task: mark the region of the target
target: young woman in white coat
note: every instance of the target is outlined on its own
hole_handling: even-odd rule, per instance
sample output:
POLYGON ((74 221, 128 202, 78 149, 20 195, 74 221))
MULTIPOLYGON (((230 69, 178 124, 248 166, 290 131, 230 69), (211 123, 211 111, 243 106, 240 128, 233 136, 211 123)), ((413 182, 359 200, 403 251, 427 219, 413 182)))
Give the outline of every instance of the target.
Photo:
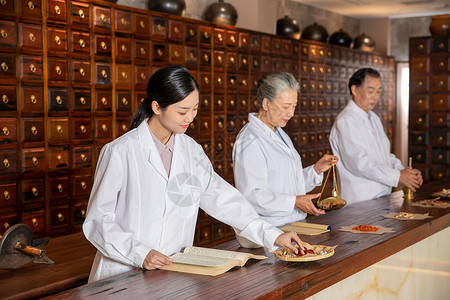
POLYGON ((155 269, 172 263, 169 256, 193 244, 196 221, 199 207, 213 217, 234 227, 236 232, 258 244, 274 250, 277 246, 288 247, 297 252, 291 242, 302 243, 294 232, 284 233, 261 219, 252 207, 239 192, 216 174, 202 147, 184 133, 196 115, 199 104, 199 87, 187 69, 180 66, 170 66, 161 69, 152 76, 147 86, 147 97, 140 106, 133 117, 130 131, 103 147, 98 160, 94 182, 89 201, 86 219, 83 225, 83 231, 87 238, 98 250, 94 260, 89 280, 91 282, 125 272, 134 268, 155 269))
MULTIPOLYGON (((335 156, 325 155, 312 166, 303 169, 301 159, 288 135, 282 129, 294 115, 298 99, 299 84, 291 73, 274 73, 259 81, 257 93, 259 112, 249 114, 249 122, 243 127, 238 136, 233 149, 234 175, 236 187, 256 209, 261 218, 276 226, 282 226, 305 218, 307 214, 316 215, 324 214, 324 211, 315 207, 311 200, 319 196, 319 194, 306 194, 322 182, 323 172, 329 169, 335 156)), ((240 242, 245 241, 237 236, 240 242)))

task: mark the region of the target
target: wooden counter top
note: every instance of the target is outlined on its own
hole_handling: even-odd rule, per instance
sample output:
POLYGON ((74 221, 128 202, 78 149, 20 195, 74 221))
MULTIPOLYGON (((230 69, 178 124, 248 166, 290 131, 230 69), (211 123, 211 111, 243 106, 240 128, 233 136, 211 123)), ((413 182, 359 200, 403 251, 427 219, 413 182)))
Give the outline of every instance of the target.
MULTIPOLYGON (((345 206, 342 210, 328 212, 323 216, 307 218, 308 222, 332 225, 331 232, 313 237, 301 236, 302 239, 312 244, 338 245, 335 254, 327 259, 304 263, 296 263, 279 261, 270 253, 262 249, 241 249, 235 240, 220 245, 216 248, 250 252, 257 254, 264 254, 269 257, 263 261, 249 260, 244 268, 235 268, 224 274, 214 277, 181 273, 159 270, 146 271, 138 269, 94 283, 86 285, 54 295, 51 299, 84 299, 113 298, 120 299, 129 298, 188 299, 228 299, 232 298, 251 299, 277 299, 293 297, 303 298, 308 297, 361 270, 449 226, 450 222, 450 208, 425 208, 410 206, 407 201, 386 197, 345 206), (393 228, 396 232, 378 235, 358 234, 337 231, 342 226, 353 224, 380 225, 393 228), (429 212, 433 219, 404 221, 392 219, 385 219, 379 215, 390 211, 397 212, 403 211, 421 213, 429 212)), ((445 179, 438 182, 432 182, 424 185, 416 195, 417 200, 428 199, 431 193, 446 188, 450 188, 450 179, 445 179)))
POLYGON ((0 269, 0 299, 34 299, 81 285, 87 282, 89 274, 96 251, 95 247, 87 241, 82 232, 74 234, 52 238, 45 250, 48 257, 54 261, 54 264, 29 263, 17 269, 0 269))

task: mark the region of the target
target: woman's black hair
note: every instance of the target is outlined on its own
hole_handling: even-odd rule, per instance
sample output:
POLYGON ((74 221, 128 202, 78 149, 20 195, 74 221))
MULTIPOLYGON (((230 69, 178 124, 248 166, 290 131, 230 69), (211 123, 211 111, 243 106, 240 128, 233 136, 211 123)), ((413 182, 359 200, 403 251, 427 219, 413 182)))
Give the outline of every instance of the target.
POLYGON ((376 70, 371 68, 361 68, 352 75, 349 81, 348 87, 350 92, 350 95, 352 95, 351 86, 355 85, 355 86, 359 87, 363 84, 366 77, 367 76, 369 76, 375 78, 381 78, 381 77, 380 73, 376 70))
POLYGON ((149 80, 147 87, 147 95, 134 114, 131 123, 130 130, 138 127, 142 121, 153 116, 152 102, 156 101, 161 109, 164 109, 171 105, 181 101, 184 99, 195 90, 199 91, 198 83, 186 68, 178 65, 172 65, 160 69, 153 74, 149 80))

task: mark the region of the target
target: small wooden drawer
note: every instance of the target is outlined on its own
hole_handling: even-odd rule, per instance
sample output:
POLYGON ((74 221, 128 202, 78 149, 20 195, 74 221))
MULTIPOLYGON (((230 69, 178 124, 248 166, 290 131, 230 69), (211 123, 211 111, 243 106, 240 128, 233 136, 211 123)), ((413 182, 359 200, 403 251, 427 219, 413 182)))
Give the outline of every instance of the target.
POLYGON ((221 132, 225 130, 226 128, 226 124, 225 117, 220 115, 215 115, 214 118, 214 128, 215 132, 221 132))
POLYGON ((88 167, 92 165, 92 148, 89 144, 84 146, 74 146, 73 151, 73 168, 79 168, 88 167))
POLYGON ((22 172, 25 173, 42 173, 46 171, 46 167, 45 154, 44 148, 23 148, 22 153, 22 172))
POLYGON ((418 93, 427 93, 429 88, 429 77, 427 76, 415 76, 411 78, 410 83, 410 92, 411 94, 418 93))
POLYGON ((12 174, 17 173, 18 169, 17 149, 4 149, 0 151, 0 176, 4 175, 8 175, 12 174))
POLYGON ((150 77, 150 69, 146 66, 137 66, 139 65, 135 66, 135 84, 138 85, 143 85, 143 86, 147 85, 148 81, 150 77))
POLYGON ((267 54, 271 52, 271 37, 266 35, 262 35, 264 36, 261 36, 261 52, 267 54))
POLYGON ((430 173, 431 180, 437 180, 442 179, 448 177, 450 172, 448 167, 443 167, 441 168, 431 168, 430 173))
POLYGON ((216 50, 214 52, 214 67, 217 68, 222 68, 225 66, 226 62, 225 54, 224 51, 220 51, 216 50))
POLYGON ((136 60, 141 60, 145 63, 148 63, 150 55, 150 45, 148 41, 135 41, 134 50, 135 48, 135 56, 136 60))
POLYGON ((432 149, 432 164, 449 164, 450 159, 449 150, 441 149, 432 149))
POLYGON ((111 64, 107 63, 103 63, 97 62, 95 64, 95 69, 96 79, 95 83, 98 84, 111 85, 111 73, 112 75, 111 68, 111 64))
MULTIPOLYGON (((15 15, 15 1, 13 0, 3 0, 5 1, 1 1, 0 4, 2 5, 2 9, 0 12, 0 16, 6 16, 11 17, 15 15)), ((0 235, 2 234, 0 231, 0 235)))
POLYGON ((52 229, 60 227, 67 226, 69 222, 69 209, 67 204, 65 205, 54 206, 50 207, 50 226, 52 229))
POLYGON ((214 112, 217 113, 223 113, 225 109, 226 103, 224 97, 226 96, 223 94, 218 93, 220 94, 214 94, 214 112))
POLYGON ((83 224, 86 217, 87 205, 88 203, 86 202, 82 202, 84 203, 78 203, 72 204, 72 226, 80 226, 83 224))
POLYGON ((48 120, 48 134, 49 142, 57 142, 68 141, 69 139, 69 131, 68 118, 63 118, 49 117, 48 120))
POLYGON ((202 115, 200 116, 199 117, 199 133, 201 137, 209 137, 210 139, 211 134, 211 130, 212 126, 211 121, 211 116, 202 115))
POLYGON ((449 37, 444 35, 445 36, 434 36, 433 39, 433 49, 432 47, 433 52, 437 53, 440 52, 450 52, 450 39, 449 37))
POLYGON ((419 55, 426 54, 430 52, 430 38, 415 38, 410 40, 410 50, 412 55, 419 55))
POLYGON ((69 196, 69 180, 67 176, 62 176, 64 177, 50 177, 49 179, 50 199, 67 197, 69 196))
POLYGON ((11 143, 17 142, 17 119, 15 118, 1 118, 0 116, 0 144, 11 143))
POLYGON ((44 141, 44 124, 43 118, 23 118, 22 120, 23 124, 22 128, 23 132, 22 134, 23 138, 23 142, 33 142, 44 141))
POLYGON ((198 29, 196 24, 186 23, 185 28, 185 39, 186 43, 191 44, 197 44, 198 40, 198 29))
POLYGON ((117 111, 122 111, 131 112, 132 108, 132 96, 130 91, 117 91, 117 98, 116 96, 117 102, 117 111))
POLYGON ((428 163, 428 158, 426 148, 418 147, 416 147, 412 149, 411 150, 412 159, 413 159, 415 163, 423 164, 424 163, 428 163))
POLYGON ((200 62, 200 66, 211 66, 212 57, 211 56, 211 51, 206 49, 200 49, 200 58, 199 56, 200 62))
POLYGON ((241 32, 239 32, 239 41, 238 46, 240 51, 244 51, 244 52, 248 50, 250 45, 250 37, 249 33, 241 32))
POLYGON ((259 56, 252 56, 251 59, 251 72, 254 73, 258 73, 260 71, 261 67, 261 57, 259 56))
POLYGON ((66 30, 49 27, 48 28, 48 42, 47 46, 49 51, 60 52, 67 52, 68 48, 67 47, 67 35, 66 30))
POLYGON ((249 68, 249 59, 248 55, 244 54, 239 54, 239 70, 244 72, 248 72, 249 68))
POLYGON ((261 72, 267 73, 271 72, 272 66, 272 64, 271 57, 267 56, 262 56, 261 59, 261 72))
POLYGON ((237 75, 227 75, 227 89, 235 89, 237 88, 239 84, 237 75))
POLYGON ((230 72, 236 72, 238 67, 238 57, 237 53, 233 52, 229 52, 226 54, 227 58, 226 60, 227 71, 230 72))
POLYGON ((48 98, 49 104, 49 111, 68 111, 69 107, 69 99, 68 90, 67 88, 63 88, 49 87, 49 100, 48 98))
POLYGON ((294 53, 292 53, 293 49, 292 44, 290 40, 282 39, 281 40, 281 54, 285 56, 290 56, 294 53))
POLYGON ((212 239, 211 228, 211 224, 207 224, 209 225, 200 226, 199 228, 198 237, 198 245, 208 244, 211 243, 212 239))
POLYGON ((182 65, 184 61, 184 50, 182 45, 174 44, 169 44, 169 63, 172 64, 178 64, 182 65))
POLYGON ((430 132, 431 138, 431 145, 434 146, 445 147, 450 146, 450 131, 446 130, 448 129, 437 128, 430 132))
POLYGON ((22 213, 22 223, 26 224, 27 225, 32 229, 34 238, 41 237, 45 232, 45 213, 44 209, 40 210, 28 211, 22 213))
POLYGON ((50 147, 49 150, 49 169, 50 171, 55 170, 67 168, 69 167, 69 158, 68 147, 50 147))
POLYGON ((224 159, 222 158, 219 160, 217 160, 215 159, 213 164, 215 172, 220 176, 223 177, 225 177, 226 173, 225 163, 226 165, 226 163, 224 159))
POLYGON ((79 174, 81 175, 76 175, 72 177, 73 194, 74 198, 76 198, 82 195, 89 195, 92 185, 92 178, 90 174, 79 174))
POLYGON ((124 119, 126 120, 118 119, 116 122, 116 128, 117 136, 120 136, 124 134, 129 130, 130 120, 124 119))
POLYGON ((72 62, 72 78, 73 82, 78 83, 89 83, 90 81, 90 62, 88 61, 76 61, 76 60, 72 62))
POLYGON ((95 129, 95 138, 104 139, 111 139, 113 134, 112 119, 110 118, 96 118, 95 120, 96 124, 95 129))
POLYGON ((189 126, 186 132, 187 135, 197 140, 198 138, 198 120, 196 117, 189 125, 189 126))
POLYGON ((431 123, 432 127, 446 127, 450 128, 450 113, 447 113, 443 112, 441 113, 432 113, 431 116, 431 123))
POLYGON ((0 48, 13 49, 15 49, 17 45, 17 32, 16 25, 13 21, 8 21, 0 20, 0 48))
POLYGON ((74 125, 73 132, 74 137, 72 137, 76 140, 91 140, 92 138, 92 131, 91 120, 88 118, 73 118, 74 125))
POLYGON ((226 33, 224 29, 214 28, 214 46, 217 47, 223 47, 225 46, 227 41, 226 37, 226 33))
POLYGON ((66 60, 59 60, 51 58, 49 58, 48 63, 49 65, 48 70, 49 76, 48 74, 49 80, 50 81, 68 81, 67 62, 66 60))
POLYGON ((43 70, 42 57, 36 56, 32 56, 25 55, 21 56, 21 79, 26 81, 27 80, 37 80, 42 81, 43 79, 43 70))
POLYGON ((94 28, 100 28, 110 30, 111 28, 111 9, 106 7, 102 7, 95 5, 94 4, 93 11, 93 20, 94 28))
POLYGON ((130 61, 131 59, 131 39, 127 38, 116 37, 115 39, 116 43, 116 59, 121 60, 125 60, 130 61))
POLYGON ((443 73, 448 72, 450 71, 450 62, 449 64, 450 58, 450 54, 448 53, 438 53, 440 54, 435 54, 433 58, 433 72, 439 73, 443 73))
POLYGON ((23 179, 21 182, 21 189, 22 201, 23 203, 44 201, 45 191, 45 186, 44 179, 43 177, 41 178, 23 179))
POLYGON ((61 22, 66 23, 67 21, 67 12, 66 1, 56 0, 48 0, 47 7, 47 20, 51 22, 61 22))
POLYGON ((166 61, 167 59, 167 51, 166 46, 167 45, 163 44, 154 43, 152 47, 152 57, 154 61, 166 61))
POLYGON ((168 23, 169 27, 168 34, 169 39, 177 41, 182 41, 183 37, 183 25, 181 21, 169 19, 168 23))
POLYGON ((73 31, 72 34, 72 52, 74 53, 85 54, 89 55, 90 53, 90 37, 89 33, 81 32, 77 31, 73 31))
POLYGON ((211 112, 211 97, 209 93, 207 94, 202 94, 204 93, 200 94, 200 110, 199 110, 201 114, 208 114, 208 116, 211 112))
POLYGON ((20 48, 25 49, 42 50, 43 41, 42 40, 42 28, 41 26, 22 23, 19 24, 19 28, 20 48))
POLYGON ((446 94, 433 94, 432 96, 431 105, 431 109, 437 111, 443 111, 450 110, 450 95, 446 94))
POLYGON ((95 35, 94 40, 95 38, 95 53, 93 54, 104 56, 111 56, 111 52, 112 48, 111 43, 111 36, 101 35, 95 35))
POLYGON ((91 26, 90 25, 90 3, 72 2, 71 3, 71 21, 72 25, 87 27, 91 26))
POLYGON ((211 33, 211 27, 202 25, 199 25, 199 29, 200 33, 199 37, 200 39, 200 44, 210 45, 211 43, 211 38, 212 34, 211 33))
POLYGON ((428 143, 428 132, 418 131, 419 132, 415 131, 411 132, 411 143, 414 145, 427 145, 428 143))
POLYGON ((131 85, 132 79, 132 66, 127 64, 117 64, 116 67, 116 84, 121 85, 131 85))
POLYGON ((226 84, 226 80, 225 75, 224 73, 215 73, 214 76, 214 88, 217 90, 221 90, 225 89, 226 84))
MULTIPOLYGON (((12 182, 10 183, 2 183, 0 186, 0 207, 4 207, 13 206, 17 205, 17 186, 16 182, 12 182)), ((0 222, 0 232, 1 232, 3 223, 0 222)))
POLYGON ((96 93, 96 103, 95 101, 97 111, 112 111, 112 93, 111 91, 103 90, 97 90, 96 93))
POLYGON ((236 94, 232 94, 228 93, 227 96, 226 105, 228 113, 236 113, 238 110, 238 98, 236 94))
POLYGON ((161 38, 165 39, 167 36, 167 22, 166 18, 153 16, 151 17, 152 23, 151 36, 154 38, 161 38))
POLYGON ((280 55, 281 53, 282 47, 282 43, 280 38, 272 38, 271 45, 271 50, 272 54, 276 55, 280 55))
POLYGON ((22 19, 29 19, 27 18, 36 19, 41 19, 42 17, 41 11, 42 7, 41 0, 21 0, 20 3, 20 15, 22 19))
POLYGON ((14 86, 0 86, 0 111, 15 111, 17 108, 16 91, 16 87, 14 86))
POLYGON ((222 240, 225 236, 225 224, 217 222, 216 221, 213 225, 213 240, 216 241, 222 240))
POLYGON ((239 110, 243 112, 249 111, 248 110, 248 109, 250 101, 248 97, 248 95, 244 94, 240 94, 239 97, 239 101, 238 106, 239 104, 239 110))
POLYGON ((258 34, 251 34, 250 37, 250 48, 252 52, 257 52, 261 51, 261 43, 262 45, 261 36, 258 34))
POLYGON ((429 73, 430 71, 429 63, 429 59, 425 57, 412 57, 410 62, 411 70, 412 73, 429 73))
POLYGON ((200 72, 199 75, 198 81, 200 88, 200 89, 209 90, 211 89, 211 85, 212 81, 211 78, 211 74, 208 72, 200 72))
POLYGON ((450 76, 448 75, 440 75, 438 76, 432 76, 431 79, 431 91, 436 92, 448 92, 450 89, 450 76))
POLYGON ((136 107, 139 107, 143 101, 144 101, 147 96, 147 93, 144 91, 135 91, 135 98, 134 98, 136 102, 136 107))
POLYGON ((114 27, 116 32, 127 33, 131 33, 132 22, 131 21, 131 12, 122 10, 115 9, 115 22, 114 27))
POLYGON ((43 112, 44 104, 43 105, 42 87, 41 87, 22 86, 21 91, 22 89, 22 103, 23 113, 36 112, 43 112))
POLYGON ((149 18, 147 15, 139 14, 135 13, 137 14, 133 14, 134 24, 134 35, 137 36, 148 37, 150 33, 150 23, 149 18))

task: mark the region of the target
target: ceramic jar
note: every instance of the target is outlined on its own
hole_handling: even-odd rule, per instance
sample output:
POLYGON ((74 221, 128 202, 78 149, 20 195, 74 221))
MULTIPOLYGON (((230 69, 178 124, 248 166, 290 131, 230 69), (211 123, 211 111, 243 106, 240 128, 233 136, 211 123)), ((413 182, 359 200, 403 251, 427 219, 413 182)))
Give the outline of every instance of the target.
POLYGON ((350 47, 351 43, 352 43, 352 39, 350 35, 342 29, 339 30, 331 35, 329 40, 329 44, 346 47, 350 47))
POLYGON ((162 12, 175 15, 183 16, 185 12, 186 6, 186 4, 184 0, 149 0, 148 5, 148 9, 151 10, 162 12))
POLYGON ((328 38, 328 33, 324 26, 314 23, 313 24, 306 27, 303 31, 301 35, 301 39, 304 40, 311 40, 318 41, 326 43, 328 38))
POLYGON ((429 27, 431 34, 431 35, 435 36, 442 35, 450 35, 450 14, 446 14, 448 15, 441 15, 433 16, 431 19, 430 27, 429 27))
POLYGON ((353 42, 353 48, 356 49, 362 50, 368 52, 373 52, 375 49, 375 42, 371 37, 366 35, 363 32, 361 35, 356 37, 353 42))
POLYGON ((300 37, 300 27, 296 20, 291 18, 288 17, 290 16, 284 16, 284 18, 281 18, 277 20, 276 29, 276 34, 287 38, 297 39, 297 41, 300 37))
POLYGON ((205 12, 204 17, 206 21, 222 24, 231 25, 235 25, 237 21, 238 17, 237 11, 234 6, 229 3, 225 3, 224 0, 219 0, 219 1, 208 6, 205 12))

